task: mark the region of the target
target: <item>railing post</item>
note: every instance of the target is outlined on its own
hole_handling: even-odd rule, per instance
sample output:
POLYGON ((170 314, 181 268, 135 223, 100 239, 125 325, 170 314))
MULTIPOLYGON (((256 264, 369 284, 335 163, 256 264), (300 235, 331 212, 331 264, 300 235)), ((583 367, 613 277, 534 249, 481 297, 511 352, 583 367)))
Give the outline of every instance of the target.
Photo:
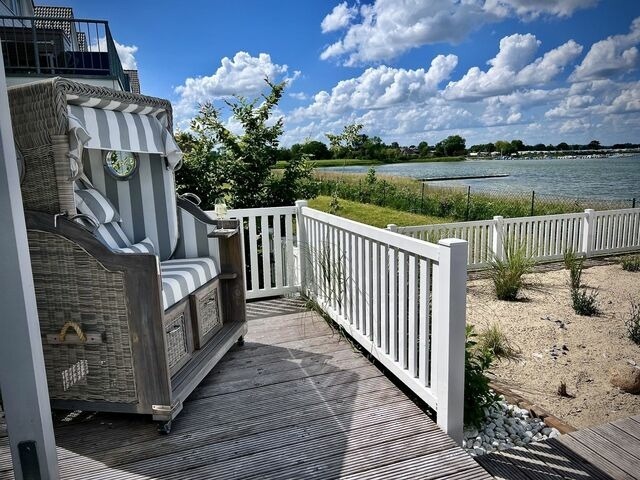
POLYGON ((501 216, 494 216, 492 230, 493 228, 492 237, 492 252, 496 259, 502 259, 504 256, 503 240, 504 232, 504 218, 501 216))
POLYGON ((306 290, 307 286, 307 275, 306 277, 307 265, 310 258, 308 240, 306 229, 303 218, 302 209, 304 207, 308 207, 308 202, 305 200, 299 200, 295 202, 296 210, 297 242, 299 253, 299 259, 298 264, 299 268, 300 288, 303 295, 307 294, 306 290))
POLYGON ((585 257, 589 257, 591 253, 592 249, 592 242, 594 233, 595 225, 595 211, 592 209, 586 209, 584 213, 584 217, 581 231, 582 233, 582 240, 581 253, 585 253, 585 257))
POLYGON ((386 228, 388 230, 393 232, 397 232, 398 230, 398 226, 395 224, 388 224, 386 228))
POLYGON ((435 389, 437 401, 437 424, 461 446, 463 438, 463 429, 465 358, 466 300, 467 265, 468 245, 466 241, 458 239, 445 239, 438 242, 440 254, 434 285, 436 289, 436 302, 433 323, 434 369, 435 389))

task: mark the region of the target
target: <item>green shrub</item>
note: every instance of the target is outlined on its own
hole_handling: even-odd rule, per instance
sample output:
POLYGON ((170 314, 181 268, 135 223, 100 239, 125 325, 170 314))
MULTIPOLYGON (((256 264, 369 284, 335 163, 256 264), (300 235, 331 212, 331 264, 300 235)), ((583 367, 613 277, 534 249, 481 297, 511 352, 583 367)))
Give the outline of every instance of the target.
POLYGON ((629 255, 622 258, 621 263, 623 270, 634 272, 640 271, 640 255, 629 255))
POLYGON ((499 258, 495 253, 490 261, 490 274, 494 285, 497 298, 501 300, 515 301, 523 284, 523 276, 531 272, 535 263, 531 255, 527 254, 525 244, 515 245, 514 241, 505 242, 504 254, 504 258, 499 258))
POLYGON ((576 289, 580 288, 581 284, 581 277, 584 266, 584 257, 576 255, 576 253, 570 250, 570 251, 565 252, 564 257, 563 256, 565 268, 570 271, 570 284, 572 289, 576 289))
POLYGON ((477 335, 471 325, 466 326, 465 361, 464 414, 464 421, 465 425, 478 427, 482 422, 485 416, 484 409, 489 407, 498 401, 498 397, 490 388, 487 374, 496 357, 487 349, 481 347, 476 340, 477 335))
POLYGON ((629 338, 636 344, 640 345, 640 300, 638 303, 631 299, 630 312, 630 316, 625 321, 625 325, 627 329, 627 334, 629 338))
POLYGON ((496 359, 508 359, 508 360, 517 358, 519 355, 518 349, 513 347, 498 323, 493 323, 486 329, 479 334, 478 339, 479 348, 489 351, 496 359))
POLYGON ((598 307, 597 298, 598 293, 595 289, 588 293, 587 289, 573 288, 571 292, 572 304, 574 310, 578 315, 585 316, 593 316, 601 313, 598 307))

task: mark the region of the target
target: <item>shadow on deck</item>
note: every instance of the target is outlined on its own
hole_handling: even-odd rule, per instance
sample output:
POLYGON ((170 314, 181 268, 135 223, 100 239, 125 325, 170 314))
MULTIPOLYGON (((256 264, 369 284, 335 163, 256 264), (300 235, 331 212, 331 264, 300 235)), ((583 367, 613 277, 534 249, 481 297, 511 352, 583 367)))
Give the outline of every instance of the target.
MULTIPOLYGON (((481 479, 489 476, 375 367, 338 335, 315 313, 301 311, 300 304, 279 301, 249 304, 249 332, 244 347, 234 347, 185 402, 183 411, 174 422, 171 435, 160 436, 148 417, 117 414, 93 414, 63 415, 57 412, 56 433, 61 474, 64 479, 181 479, 312 478, 422 478, 481 479), (279 316, 259 317, 277 312, 279 316)), ((7 438, 0 438, 0 478, 12 478, 7 438)))
POLYGON ((510 480, 549 479, 640 479, 640 415, 619 420, 606 424, 570 433, 557 438, 479 457, 478 462, 498 479, 510 480))

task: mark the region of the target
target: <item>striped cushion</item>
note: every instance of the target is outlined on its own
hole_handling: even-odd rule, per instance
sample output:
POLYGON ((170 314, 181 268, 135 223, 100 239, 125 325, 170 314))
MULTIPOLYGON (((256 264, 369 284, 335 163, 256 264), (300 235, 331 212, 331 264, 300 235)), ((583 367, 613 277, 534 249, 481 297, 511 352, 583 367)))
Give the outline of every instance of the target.
POLYGON ((213 258, 202 257, 204 258, 178 259, 164 261, 160 263, 161 270, 163 293, 163 301, 164 309, 167 309, 218 275, 218 270, 213 258))
POLYGON ((115 249, 115 251, 123 253, 148 253, 155 254, 155 247, 152 241, 148 237, 138 243, 125 247, 115 249))
POLYGON ((128 238, 125 233, 117 222, 110 222, 112 223, 102 224, 93 234, 104 244, 113 250, 120 248, 131 246, 131 242, 128 238))
POLYGON ((100 224, 105 224, 120 221, 120 216, 109 200, 96 190, 91 189, 80 189, 75 191, 76 205, 79 212, 92 217, 100 224))

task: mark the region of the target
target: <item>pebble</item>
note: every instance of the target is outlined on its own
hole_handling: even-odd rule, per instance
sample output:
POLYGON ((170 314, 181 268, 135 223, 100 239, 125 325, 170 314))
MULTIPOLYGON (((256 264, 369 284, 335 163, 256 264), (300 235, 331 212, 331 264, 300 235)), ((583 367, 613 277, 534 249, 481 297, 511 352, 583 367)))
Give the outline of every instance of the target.
POLYGON ((532 442, 542 441, 560 436, 559 431, 546 425, 541 419, 531 416, 529 411, 507 403, 502 396, 494 406, 485 409, 485 420, 480 428, 471 428, 464 431, 463 447, 471 456, 479 456, 496 451, 501 451, 518 446, 522 446, 532 442))

